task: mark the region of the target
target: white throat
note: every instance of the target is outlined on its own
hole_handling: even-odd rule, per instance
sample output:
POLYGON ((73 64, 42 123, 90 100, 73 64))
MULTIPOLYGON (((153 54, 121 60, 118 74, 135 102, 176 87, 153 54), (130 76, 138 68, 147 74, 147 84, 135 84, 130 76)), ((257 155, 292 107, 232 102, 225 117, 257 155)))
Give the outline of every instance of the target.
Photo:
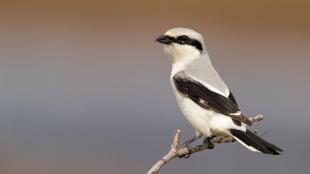
POLYGON ((172 44, 174 45, 168 45, 164 47, 165 50, 168 54, 172 64, 172 75, 173 75, 178 72, 184 70, 186 66, 195 60, 199 59, 204 53, 202 53, 198 50, 194 48, 191 46, 178 45, 172 44))
POLYGON ((191 63, 191 62, 195 60, 196 59, 188 59, 184 58, 182 59, 177 60, 179 61, 172 62, 172 67, 171 76, 173 76, 177 73, 186 69, 186 66, 191 63))
POLYGON ((165 52, 168 53, 168 54, 171 59, 172 63, 175 63, 183 59, 194 59, 200 56, 200 51, 191 46, 185 45, 171 44, 173 45, 165 45, 164 48, 165 52))

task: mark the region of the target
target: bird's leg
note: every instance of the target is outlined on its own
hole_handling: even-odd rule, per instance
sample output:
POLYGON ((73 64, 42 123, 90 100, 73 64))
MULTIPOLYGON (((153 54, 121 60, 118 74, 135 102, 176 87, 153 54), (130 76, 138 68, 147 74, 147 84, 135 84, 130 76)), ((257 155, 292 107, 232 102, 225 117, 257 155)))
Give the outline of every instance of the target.
MULTIPOLYGON (((202 134, 198 133, 200 132, 196 132, 195 131, 196 135, 183 143, 180 148, 188 148, 188 145, 195 141, 196 140, 202 137, 202 134)), ((188 154, 184 156, 178 158, 185 158, 186 159, 190 157, 191 153, 188 154)))
POLYGON ((210 136, 212 137, 207 137, 203 140, 203 144, 207 144, 208 145, 208 149, 213 149, 215 145, 211 142, 212 139, 216 137, 217 136, 210 136))
POLYGON ((186 141, 182 144, 182 147, 186 147, 187 146, 196 140, 202 137, 200 134, 199 136, 195 136, 186 141))

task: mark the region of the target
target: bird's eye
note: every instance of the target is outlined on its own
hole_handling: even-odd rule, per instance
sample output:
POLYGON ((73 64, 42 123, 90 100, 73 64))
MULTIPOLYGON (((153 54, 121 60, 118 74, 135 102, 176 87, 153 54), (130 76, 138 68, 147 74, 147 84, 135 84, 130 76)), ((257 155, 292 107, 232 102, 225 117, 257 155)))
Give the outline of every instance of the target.
POLYGON ((183 36, 180 36, 177 38, 179 42, 183 44, 187 42, 189 39, 189 37, 185 35, 181 35, 183 36))

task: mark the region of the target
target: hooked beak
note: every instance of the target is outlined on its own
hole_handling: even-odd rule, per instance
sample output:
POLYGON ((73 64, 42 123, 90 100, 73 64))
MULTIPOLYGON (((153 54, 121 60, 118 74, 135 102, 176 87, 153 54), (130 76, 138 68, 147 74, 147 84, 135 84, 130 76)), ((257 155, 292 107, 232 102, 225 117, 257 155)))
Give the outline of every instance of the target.
POLYGON ((166 45, 173 43, 175 39, 173 37, 166 35, 161 35, 156 39, 156 43, 157 42, 164 44, 168 44, 166 45))

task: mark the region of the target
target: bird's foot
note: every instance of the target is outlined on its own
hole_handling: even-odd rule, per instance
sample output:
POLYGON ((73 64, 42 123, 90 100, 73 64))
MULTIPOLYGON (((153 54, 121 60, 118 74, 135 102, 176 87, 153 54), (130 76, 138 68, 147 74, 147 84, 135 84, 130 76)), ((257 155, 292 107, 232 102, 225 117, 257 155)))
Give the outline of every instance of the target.
POLYGON ((183 158, 186 159, 190 157, 191 155, 191 150, 190 152, 191 147, 187 146, 181 147, 183 149, 187 149, 188 153, 186 154, 180 155, 179 158, 183 158))
POLYGON ((192 155, 190 154, 186 154, 183 158, 187 159, 188 158, 192 155))
POLYGON ((208 147, 208 149, 213 149, 215 147, 214 143, 211 142, 212 139, 216 137, 217 136, 213 136, 211 137, 207 137, 203 140, 203 144, 207 145, 208 147))

